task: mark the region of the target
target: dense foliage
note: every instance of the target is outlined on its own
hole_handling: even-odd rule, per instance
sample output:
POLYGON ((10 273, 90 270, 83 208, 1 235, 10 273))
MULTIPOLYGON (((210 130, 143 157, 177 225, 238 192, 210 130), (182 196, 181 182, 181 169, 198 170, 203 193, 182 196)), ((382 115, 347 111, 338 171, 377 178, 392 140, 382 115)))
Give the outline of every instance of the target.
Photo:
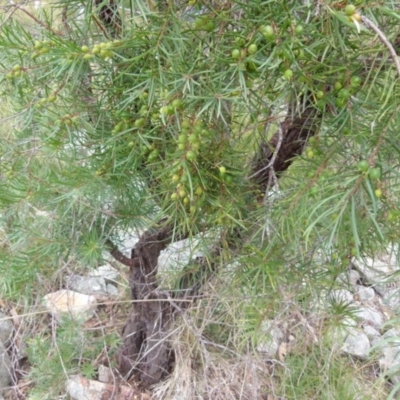
MULTIPOLYGON (((99 263, 109 241, 117 244, 128 229, 145 229, 161 221, 173 227, 172 239, 212 232, 220 238, 219 264, 236 260, 228 285, 238 285, 247 294, 262 294, 289 279, 324 288, 347 264, 348 257, 371 254, 398 240, 399 216, 399 76, 389 47, 398 45, 398 4, 391 0, 382 1, 358 0, 354 6, 342 1, 233 1, 146 2, 132 0, 93 2, 71 0, 34 7, 4 7, 0 37, 1 107, 2 121, 0 203, 4 241, 0 264, 2 293, 18 297, 27 285, 33 287, 39 275, 53 273, 73 260, 84 265, 99 263), (275 159, 290 145, 284 141, 289 125, 300 118, 305 135, 295 151, 279 161, 283 167, 273 169, 275 159), (330 266, 323 270, 314 267, 323 258, 330 266), (366 21, 372 21, 382 33, 383 41, 366 21), (263 181, 256 167, 269 173, 263 181)), ((251 320, 264 317, 257 306, 246 315, 251 320)))

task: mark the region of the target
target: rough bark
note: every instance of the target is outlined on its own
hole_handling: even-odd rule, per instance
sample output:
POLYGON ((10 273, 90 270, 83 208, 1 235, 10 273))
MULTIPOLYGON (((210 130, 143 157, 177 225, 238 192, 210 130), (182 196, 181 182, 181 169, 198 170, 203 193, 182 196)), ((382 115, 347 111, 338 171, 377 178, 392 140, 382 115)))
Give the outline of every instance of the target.
POLYGON ((253 180, 260 190, 264 192, 270 188, 274 175, 278 180, 280 175, 289 168, 295 157, 301 154, 306 145, 309 138, 315 135, 320 124, 320 113, 308 99, 304 98, 304 100, 292 110, 290 109, 287 116, 269 142, 264 141, 260 145, 260 149, 253 162, 252 175, 253 180))
POLYGON ((171 317, 170 306, 166 294, 158 290, 157 279, 157 270, 158 258, 162 250, 164 250, 173 239, 174 231, 170 225, 161 226, 154 231, 148 231, 143 234, 133 250, 131 258, 126 257, 114 247, 111 252, 115 259, 130 267, 130 276, 129 281, 133 303, 132 308, 122 333, 123 343, 118 352, 118 368, 123 375, 129 376, 134 372, 139 372, 142 383, 146 386, 159 381, 166 371, 169 360, 169 350, 166 338, 171 317))

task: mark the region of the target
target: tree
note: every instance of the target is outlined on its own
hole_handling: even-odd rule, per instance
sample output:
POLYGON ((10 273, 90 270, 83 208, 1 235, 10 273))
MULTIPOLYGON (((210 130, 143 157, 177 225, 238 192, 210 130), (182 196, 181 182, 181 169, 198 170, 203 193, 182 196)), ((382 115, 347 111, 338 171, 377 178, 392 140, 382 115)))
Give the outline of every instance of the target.
POLYGON ((2 177, 0 195, 5 243, 2 258, 3 290, 11 295, 34 283, 36 272, 59 267, 71 258, 93 265, 100 261, 104 248, 130 269, 130 290, 135 305, 127 319, 118 356, 118 367, 126 376, 138 370, 142 382, 148 385, 159 381, 167 370, 172 352, 166 339, 175 316, 183 316, 186 306, 203 294, 204 287, 230 263, 238 263, 231 276, 245 293, 263 293, 274 288, 283 275, 322 287, 347 266, 347 259, 373 253, 395 240, 399 219, 397 185, 399 70, 396 52, 398 10, 390 0, 379 3, 359 0, 355 6, 338 1, 324 2, 182 2, 99 1, 87 2, 72 1, 47 4, 34 11, 19 3, 4 8, 0 46, 2 54, 3 140, 1 144, 2 177), (172 242, 212 233, 215 240, 204 254, 191 262, 168 288, 160 287, 157 268, 159 253, 172 242), (130 228, 144 231, 128 259, 118 249, 121 232, 130 228), (309 268, 317 250, 328 258, 332 267, 320 282, 316 268, 309 268), (42 219, 37 211, 49 213, 42 219))

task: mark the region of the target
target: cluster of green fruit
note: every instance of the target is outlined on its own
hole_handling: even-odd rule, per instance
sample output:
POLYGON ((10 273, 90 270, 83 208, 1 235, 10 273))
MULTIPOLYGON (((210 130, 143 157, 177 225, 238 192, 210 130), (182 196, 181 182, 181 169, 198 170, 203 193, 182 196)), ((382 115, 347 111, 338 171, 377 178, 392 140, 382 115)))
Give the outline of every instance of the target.
POLYGON ((184 156, 187 161, 192 162, 196 160, 198 153, 200 149, 200 143, 204 142, 204 138, 209 137, 209 132, 203 128, 203 123, 199 120, 195 121, 193 126, 191 121, 185 118, 181 123, 181 128, 180 133, 177 140, 178 144, 178 148, 179 152, 184 154, 184 156), (200 139, 203 138, 203 140, 200 139))
POLYGON ((48 41, 35 41, 34 47, 35 51, 32 54, 32 59, 34 60, 40 56, 49 52, 51 47, 52 47, 52 42, 48 41))
POLYGON ((209 164, 207 160, 200 157, 204 148, 210 153, 216 149, 217 145, 213 145, 213 141, 217 134, 214 130, 207 129, 199 119, 193 122, 188 119, 184 119, 181 123, 181 128, 179 136, 177 138, 177 156, 180 158, 175 162, 171 172, 171 181, 174 187, 173 192, 170 197, 173 201, 180 201, 192 215, 199 207, 204 207, 206 197, 204 192, 207 191, 207 199, 209 200, 215 196, 219 196, 221 188, 228 184, 232 183, 232 177, 228 172, 226 167, 222 165, 216 167, 209 164))
POLYGON ((19 65, 15 65, 10 72, 7 73, 6 76, 7 79, 11 79, 20 77, 24 72, 21 66, 19 65))
POLYGON ((312 159, 316 156, 314 155, 318 155, 322 152, 321 151, 318 144, 318 138, 314 136, 310 136, 308 140, 308 145, 309 145, 305 150, 306 157, 309 159, 312 159))
POLYGON ((85 45, 81 47, 81 50, 84 54, 83 58, 86 60, 90 60, 94 56, 98 56, 103 59, 108 59, 113 58, 114 52, 113 54, 113 49, 121 44, 121 40, 116 40, 108 42, 103 42, 98 44, 94 44, 94 45, 91 51, 90 51, 89 47, 85 45))
MULTIPOLYGON (((366 160, 361 160, 357 165, 357 167, 359 171, 372 180, 380 180, 382 175, 382 172, 380 167, 376 167, 370 168, 370 163, 366 160)), ((375 196, 379 199, 382 195, 383 194, 381 189, 378 187, 375 191, 375 196)))
POLYGON ((202 30, 211 32, 212 31, 216 28, 216 26, 215 22, 210 15, 206 14, 208 15, 203 15, 195 19, 194 23, 193 24, 193 28, 196 30, 202 30))
POLYGON ((37 108, 39 109, 43 108, 43 106, 49 103, 51 103, 55 102, 57 98, 54 94, 47 97, 40 99, 37 104, 37 108))

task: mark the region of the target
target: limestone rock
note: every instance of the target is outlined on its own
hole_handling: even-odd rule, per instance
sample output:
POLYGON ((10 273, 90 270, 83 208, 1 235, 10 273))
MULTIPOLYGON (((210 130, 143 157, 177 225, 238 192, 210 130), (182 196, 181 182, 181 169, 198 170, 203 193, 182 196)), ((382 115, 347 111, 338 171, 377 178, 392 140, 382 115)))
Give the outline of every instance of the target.
POLYGON ((55 318, 59 321, 61 320, 63 315, 69 315, 81 321, 89 320, 94 314, 97 302, 94 296, 83 294, 69 290, 59 290, 59 291, 47 294, 44 298, 44 305, 53 316, 55 318))

